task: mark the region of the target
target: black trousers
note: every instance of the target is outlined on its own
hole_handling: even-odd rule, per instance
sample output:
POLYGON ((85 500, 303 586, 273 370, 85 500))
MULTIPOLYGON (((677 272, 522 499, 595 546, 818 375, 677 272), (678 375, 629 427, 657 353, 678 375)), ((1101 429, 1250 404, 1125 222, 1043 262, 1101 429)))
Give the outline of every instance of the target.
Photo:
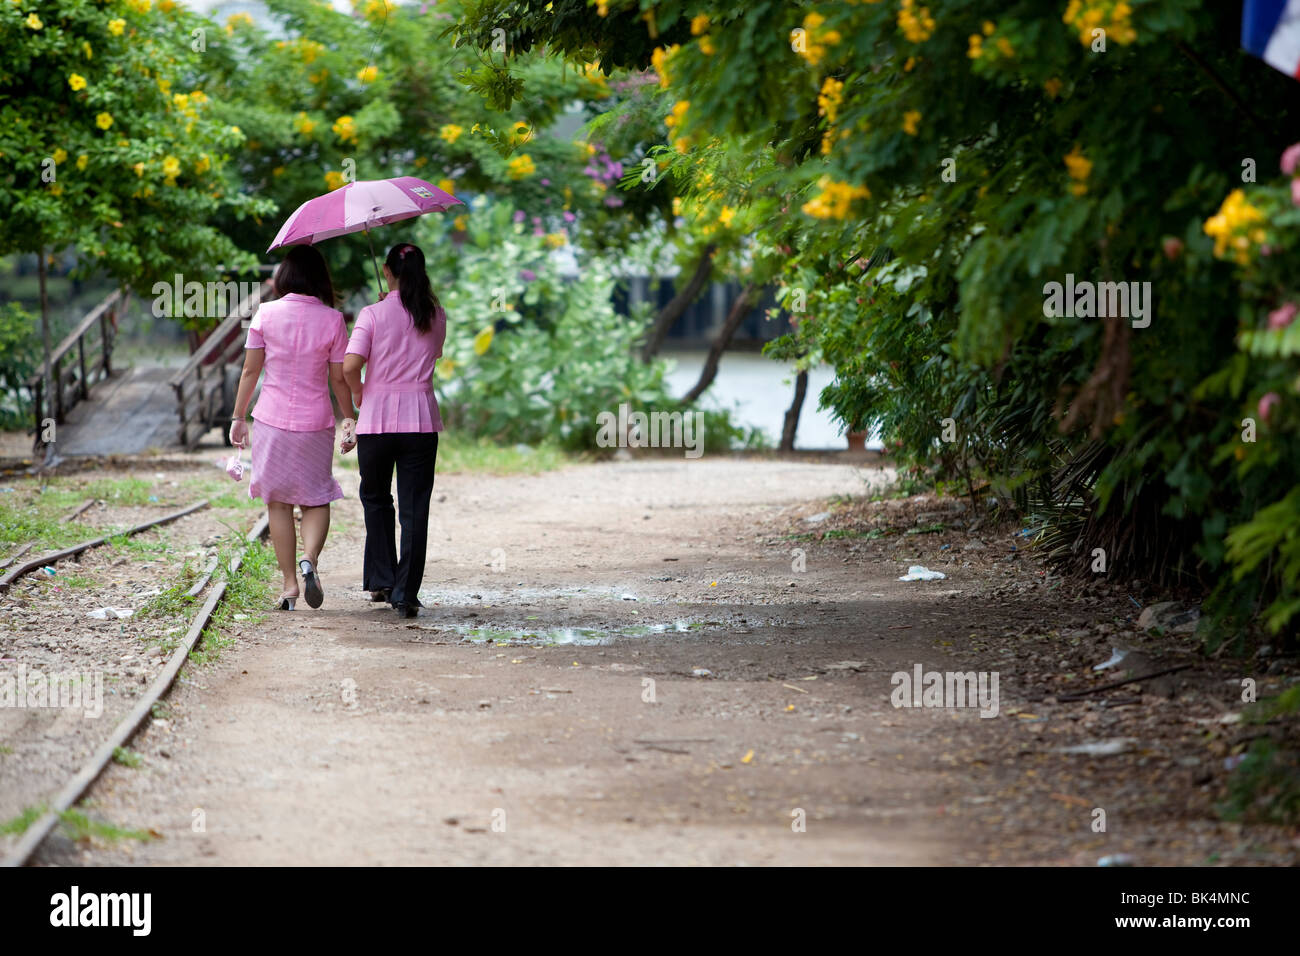
POLYGON ((389 589, 391 604, 420 606, 418 595, 425 568, 431 493, 434 485, 439 433, 414 433, 363 434, 356 437, 360 477, 359 495, 364 509, 366 532, 363 572, 363 587, 370 591, 389 589), (397 550, 391 489, 394 469, 397 477, 397 514, 401 529, 400 558, 397 550))

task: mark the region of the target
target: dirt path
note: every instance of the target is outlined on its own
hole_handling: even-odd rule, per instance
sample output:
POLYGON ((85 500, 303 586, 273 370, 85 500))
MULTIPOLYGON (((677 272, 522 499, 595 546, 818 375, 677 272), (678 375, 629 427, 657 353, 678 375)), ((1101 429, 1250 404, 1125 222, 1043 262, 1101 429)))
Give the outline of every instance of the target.
MULTIPOLYGON (((320 569, 328 594, 324 609, 271 615, 171 694, 168 714, 135 740, 142 767, 112 766, 89 796, 94 814, 123 827, 155 830, 162 839, 90 849, 53 838, 40 858, 44 863, 257 864, 907 864, 1024 861, 1094 863, 1099 852, 1146 846, 1146 862, 1198 862, 1204 849, 1166 836, 1178 812, 1148 813, 1093 764, 1054 751, 1123 718, 1076 710, 1062 718, 1030 688, 1032 660, 996 642, 1045 627, 1040 572, 1001 555, 978 566, 933 538, 788 540, 790 530, 818 528, 827 498, 866 495, 888 475, 845 465, 707 459, 699 462, 660 460, 578 466, 533 477, 440 476, 423 613, 414 623, 368 603, 359 588, 362 526, 353 473, 320 569), (982 720, 974 709, 895 709, 889 702, 893 672, 1000 661, 1003 720, 982 720), (897 579, 913 561, 946 568, 947 580, 907 584, 897 579), (1124 841, 1090 831, 1091 807, 1110 806, 1124 841), (983 644, 960 646, 974 628, 992 634, 983 644), (800 548, 807 570, 791 570, 800 548)), ((1053 651, 1052 666, 1093 660, 1108 640, 1105 626, 1091 638, 1053 651)), ((1201 833, 1229 846, 1238 832, 1203 823, 1201 833)), ((1084 597, 1055 592, 1053 612, 1084 597)))

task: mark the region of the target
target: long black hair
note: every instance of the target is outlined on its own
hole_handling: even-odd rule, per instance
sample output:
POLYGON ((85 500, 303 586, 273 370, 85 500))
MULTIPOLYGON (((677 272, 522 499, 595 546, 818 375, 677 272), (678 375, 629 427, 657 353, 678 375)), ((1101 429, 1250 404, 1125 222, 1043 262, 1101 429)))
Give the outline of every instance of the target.
POLYGON ((426 271, 424 254, 417 246, 407 243, 401 243, 391 248, 386 257, 386 265, 397 281, 401 302, 412 318, 416 330, 422 334, 428 332, 432 327, 434 317, 441 306, 433 290, 426 271))
POLYGON ((335 295, 328 267, 325 260, 318 250, 309 245, 296 245, 291 247, 275 274, 273 283, 277 296, 281 297, 292 292, 315 297, 331 308, 336 304, 335 295))

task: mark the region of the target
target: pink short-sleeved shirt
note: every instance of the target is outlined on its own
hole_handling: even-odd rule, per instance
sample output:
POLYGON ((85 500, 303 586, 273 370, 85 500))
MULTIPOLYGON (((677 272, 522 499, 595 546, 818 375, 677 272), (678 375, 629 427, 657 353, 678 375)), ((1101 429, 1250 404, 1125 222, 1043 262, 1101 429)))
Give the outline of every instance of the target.
POLYGON ((423 335, 415 330, 412 318, 403 305, 397 291, 390 291, 380 302, 362 309, 355 323, 346 353, 360 355, 365 361, 363 397, 356 430, 357 434, 408 432, 441 432, 443 427, 432 383, 436 361, 441 356, 446 333, 446 314, 440 307, 436 311, 431 329, 423 335))
POLYGON ((329 363, 342 363, 347 347, 347 331, 342 313, 327 306, 315 297, 290 292, 279 299, 261 304, 248 331, 246 347, 265 349, 264 380, 252 417, 256 421, 289 431, 316 431, 333 427, 334 420, 328 385, 329 363))

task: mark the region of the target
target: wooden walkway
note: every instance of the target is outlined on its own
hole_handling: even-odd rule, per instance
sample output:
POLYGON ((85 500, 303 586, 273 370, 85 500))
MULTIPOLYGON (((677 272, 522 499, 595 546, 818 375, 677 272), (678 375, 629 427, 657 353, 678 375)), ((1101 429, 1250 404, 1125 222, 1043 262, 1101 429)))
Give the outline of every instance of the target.
POLYGON ((92 388, 88 400, 78 404, 68 412, 64 423, 57 426, 55 449, 60 456, 97 456, 137 454, 152 449, 162 450, 179 446, 177 399, 170 380, 175 368, 139 367, 121 370, 92 388))

